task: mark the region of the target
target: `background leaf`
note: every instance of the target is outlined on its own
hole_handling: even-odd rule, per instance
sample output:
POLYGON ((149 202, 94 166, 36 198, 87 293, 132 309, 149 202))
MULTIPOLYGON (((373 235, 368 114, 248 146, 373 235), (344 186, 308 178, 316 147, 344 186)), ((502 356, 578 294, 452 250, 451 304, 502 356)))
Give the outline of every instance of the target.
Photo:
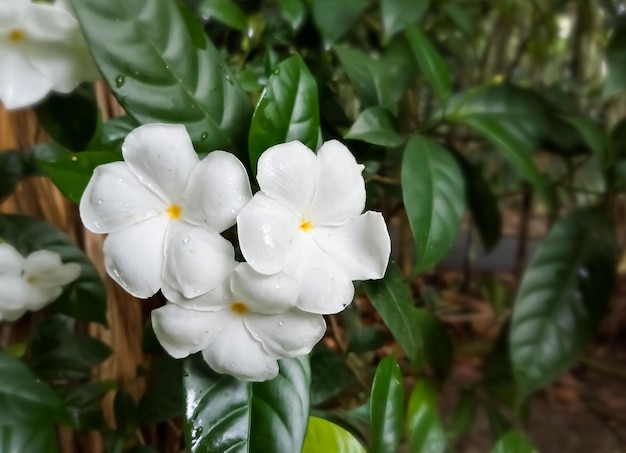
POLYGON ((536 451, 532 445, 524 435, 516 431, 509 431, 502 436, 492 450, 491 453, 532 453, 536 451))
POLYGON ((28 423, 16 425, 15 424, 7 425, 0 421, 0 447, 1 451, 9 453, 17 452, 22 453, 55 453, 59 451, 54 426, 46 423, 28 423))
POLYGON ((351 28, 368 4, 368 0, 312 0, 312 12, 314 21, 323 39, 325 46, 329 47, 346 33, 351 28))
POLYGON ((606 58, 605 56, 607 75, 603 95, 605 99, 613 96, 621 92, 626 91, 626 82, 623 77, 626 72, 626 27, 621 23, 614 31, 606 50, 606 58))
POLYGON ((348 431, 337 425, 326 420, 316 417, 310 417, 302 451, 302 453, 327 453, 331 452, 352 453, 365 453, 366 451, 363 447, 348 431))
POLYGON ((0 202, 9 197, 15 189, 22 176, 23 167, 21 154, 14 151, 5 151, 0 153, 0 202))
POLYGON ((288 21, 291 27, 294 31, 300 28, 306 16, 306 10, 302 0, 278 0, 278 4, 280 5, 280 12, 283 17, 288 21))
POLYGON ((424 379, 421 379, 416 382, 410 397, 408 405, 407 419, 407 423, 409 438, 409 451, 415 452, 442 453, 446 451, 446 436, 437 414, 436 395, 435 390, 431 383, 424 379))
POLYGON ((400 146, 405 142, 396 130, 393 117, 389 112, 380 107, 372 107, 363 111, 343 138, 347 139, 360 140, 372 144, 391 148, 400 146))
POLYGON ((203 0, 198 7, 198 11, 203 19, 206 20, 213 18, 235 29, 244 32, 247 27, 247 20, 244 12, 235 0, 203 0))
POLYGON ((402 375, 395 357, 391 355, 383 359, 378 365, 372 386, 370 405, 371 431, 371 452, 376 453, 393 453, 397 450, 402 433, 404 414, 404 396, 402 375))
POLYGON ((381 12, 384 31, 384 39, 388 41, 394 34, 402 30, 407 26, 417 22, 428 8, 430 4, 430 0, 381 0, 381 12))

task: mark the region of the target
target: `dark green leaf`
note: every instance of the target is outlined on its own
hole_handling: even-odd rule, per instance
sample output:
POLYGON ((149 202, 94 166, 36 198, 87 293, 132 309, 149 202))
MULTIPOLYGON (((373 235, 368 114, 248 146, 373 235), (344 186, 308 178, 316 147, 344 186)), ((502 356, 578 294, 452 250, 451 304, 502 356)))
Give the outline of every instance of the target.
POLYGON ((343 36, 354 24, 368 4, 368 0, 312 0, 312 11, 314 21, 324 41, 326 47, 330 47, 333 43, 343 36))
POLYGON ((247 27, 247 23, 246 16, 244 12, 235 0, 203 0, 198 7, 198 11, 202 18, 206 20, 213 18, 235 29, 244 32, 247 27))
POLYGON ((184 414, 184 397, 181 385, 183 375, 182 368, 182 361, 166 357, 153 363, 149 376, 148 383, 148 387, 139 402, 138 409, 138 420, 141 425, 161 422, 184 414))
MULTIPOLYGON (((498 337, 486 362, 485 367, 483 380, 480 384, 480 388, 493 397, 511 409, 516 405, 518 392, 513 373, 513 369, 510 356, 509 339, 510 323, 507 322, 498 337)), ((500 433, 498 433, 497 439, 500 433)))
POLYGON ((428 38, 417 26, 409 26, 406 30, 406 36, 413 50, 417 62, 426 78, 441 102, 445 102, 450 95, 452 88, 453 80, 450 72, 442 58, 428 38))
POLYGON ((246 94, 232 73, 226 66, 221 55, 208 40, 201 27, 177 0, 111 0, 104 2, 97 0, 72 0, 73 6, 95 61, 115 96, 128 113, 140 123, 162 122, 185 124, 198 153, 220 149, 238 151, 241 158, 251 114, 251 106, 246 94))
POLYGON ((344 359, 335 352, 331 350, 322 343, 319 343, 313 350, 310 356, 311 376, 311 384, 310 401, 312 406, 316 406, 324 403, 338 396, 343 392, 353 387, 355 383, 352 373, 345 363, 344 359))
POLYGON ((387 41, 396 33, 403 30, 406 26, 414 24, 420 19, 429 6, 431 0, 381 0, 381 10, 384 32, 384 39, 387 41))
POLYGON ((261 154, 270 147, 276 144, 298 140, 311 149, 316 151, 320 132, 319 101, 316 81, 307 68, 300 56, 294 55, 280 64, 273 75, 271 76, 254 113, 249 136, 249 152, 252 168, 256 168, 256 163, 261 154))
POLYGON ((102 127, 100 133, 90 144, 89 149, 94 150, 121 151, 122 144, 127 135, 139 125, 133 118, 127 115, 114 118, 105 123, 102 127))
POLYGON ((86 149, 96 132, 99 120, 99 111, 93 87, 89 86, 79 87, 69 94, 52 93, 40 104, 35 107, 38 122, 55 141, 64 147, 73 151, 81 151, 86 149))
POLYGON ((78 320, 96 322, 106 325, 106 314, 107 308, 106 289, 96 269, 85 255, 65 234, 43 221, 26 216, 16 215, 0 215, 0 237, 12 245, 25 256, 34 251, 43 249, 55 252, 60 255, 63 262, 75 262, 81 264, 81 273, 78 279, 65 287, 63 293, 52 306, 57 312, 66 314, 78 320))
POLYGON ((371 452, 376 453, 393 453, 397 450, 402 433, 404 414, 403 402, 404 396, 402 375, 395 356, 388 356, 379 363, 374 378, 372 386, 370 405, 371 433, 371 452))
POLYGON ((0 450, 4 453, 55 453, 59 451, 54 427, 52 424, 40 423, 30 423, 5 425, 0 421, 0 450))
POLYGON ((103 164, 122 160, 121 153, 113 151, 105 152, 88 151, 75 154, 72 153, 62 156, 55 160, 50 162, 42 160, 38 160, 38 164, 52 180, 52 181, 67 198, 74 203, 79 204, 83 193, 96 167, 103 164))
POLYGON ((612 158, 609 154, 609 150, 608 145, 609 141, 607 136, 598 124, 597 124, 585 117, 581 116, 566 116, 562 118, 576 128, 588 146, 592 151, 604 168, 611 163, 612 158))
POLYGON ((5 151, 0 153, 0 202, 1 202, 12 194, 17 184, 20 180, 22 176, 23 167, 21 154, 14 151, 5 151))
POLYGON ((417 381, 410 397, 408 405, 407 419, 407 423, 409 439, 409 451, 413 452, 432 453, 442 453, 446 451, 446 436, 438 416, 436 400, 436 393, 432 384, 424 379, 417 381))
POLYGON ((361 113, 344 138, 350 139, 359 140, 372 144, 391 148, 401 146, 404 142, 403 138, 399 135, 395 128, 393 116, 386 110, 380 107, 371 107, 361 113))
POLYGON ((308 426, 302 450, 302 453, 328 453, 332 452, 351 453, 366 453, 366 451, 356 438, 343 428, 326 420, 315 417, 309 417, 308 426))
POLYGON ((488 421, 490 433, 494 443, 499 439, 506 433, 512 429, 512 425, 510 421, 503 415, 497 407, 487 402, 484 406, 488 421))
POLYGON ((554 225, 530 263, 519 288, 512 317, 510 336, 511 359, 513 364, 515 379, 520 389, 522 397, 553 380, 570 367, 588 342, 605 310, 613 289, 619 247, 612 224, 599 209, 580 209, 560 220, 554 225))
POLYGON ((276 452, 296 452, 301 450, 308 422, 310 374, 307 357, 279 360, 280 370, 278 377, 270 381, 258 383, 243 382, 226 375, 220 375, 212 372, 199 355, 185 361, 184 383, 186 394, 186 413, 185 418, 187 446, 191 453, 220 451, 253 453, 276 452))
POLYGON ((102 400, 103 396, 114 388, 115 382, 109 381, 104 382, 90 382, 83 384, 78 384, 74 383, 55 387, 55 391, 61 398, 66 409, 70 414, 72 421, 72 426, 79 430, 98 430, 103 428, 105 424, 102 408, 102 400))
POLYGON ((417 271, 427 271, 443 259, 455 240, 465 206, 465 192, 462 174, 456 161, 447 149, 435 142, 421 136, 413 136, 406 145, 403 156, 401 177, 404 203, 415 241, 417 257, 417 271))
POLYGON ((451 342, 445 327, 438 317, 429 311, 424 309, 417 309, 415 312, 415 319, 422 338, 424 356, 435 376, 442 381, 448 376, 452 365, 453 357, 453 350, 451 342))
POLYGON ((124 433, 128 436, 133 434, 138 425, 137 406, 132 396, 127 392, 123 390, 118 390, 115 396, 114 403, 114 408, 116 428, 120 432, 124 433))
POLYGON ((537 451, 523 434, 516 431, 509 431, 501 437, 490 453, 532 453, 537 451))
POLYGON ((306 16, 306 10, 302 0, 278 0, 282 17, 289 22, 291 27, 294 31, 299 29, 303 22, 306 16))
POLYGON ((607 47, 605 59, 607 68, 607 74, 603 96, 606 99, 626 90, 626 81, 623 76, 626 72, 626 27, 620 26, 615 29, 607 47))
POLYGON ((454 439, 465 435, 471 427, 474 422, 476 414, 478 402, 474 393, 467 391, 463 391, 453 413, 449 423, 446 429, 448 437, 454 439))

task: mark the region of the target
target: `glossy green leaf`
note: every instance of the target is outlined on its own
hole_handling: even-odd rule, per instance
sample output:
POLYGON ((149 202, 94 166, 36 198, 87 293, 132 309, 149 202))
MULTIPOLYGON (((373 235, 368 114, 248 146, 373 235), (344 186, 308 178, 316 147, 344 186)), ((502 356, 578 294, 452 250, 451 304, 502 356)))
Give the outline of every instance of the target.
POLYGON ((247 24, 246 15, 239 5, 235 0, 203 0, 198 7, 198 12, 204 20, 212 19, 212 18, 242 32, 246 30, 247 24))
POLYGON ((42 168, 52 181, 67 198, 74 203, 79 204, 83 193, 96 167, 103 164, 122 160, 121 152, 111 151, 104 152, 92 151, 85 152, 64 154, 53 161, 38 160, 38 165, 42 168))
POLYGON ((279 452, 296 452, 301 450, 308 422, 310 374, 308 359, 304 357, 281 360, 279 376, 271 381, 256 383, 243 382, 226 375, 215 374, 206 364, 199 355, 185 360, 183 381, 186 394, 185 430, 187 447, 191 453, 221 451, 249 453, 274 451, 279 452))
POLYGON ((396 33, 403 30, 406 26, 414 24, 419 20, 430 5, 430 0, 381 0, 381 13, 384 31, 384 39, 387 41, 396 33))
POLYGON ((437 412, 436 393, 433 385, 425 379, 421 379, 416 382, 412 392, 408 403, 407 418, 407 425, 409 440, 409 447, 408 451, 426 453, 444 453, 446 450, 446 436, 437 412))
POLYGON ((537 451, 526 437, 522 434, 516 431, 509 431, 501 437, 497 443, 491 451, 491 453, 532 453, 537 451))
POLYGON ((316 150, 320 132, 319 101, 316 81, 307 68, 300 56, 294 55, 280 64, 270 78, 254 113, 249 136, 249 151, 252 167, 256 169, 256 163, 261 154, 270 147, 276 144, 299 140, 312 150, 316 150))
POLYGON ((55 386, 55 391, 61 399, 72 420, 72 427, 81 430, 96 430, 104 428, 106 426, 102 409, 102 398, 110 391, 114 389, 116 383, 112 381, 107 381, 103 382, 89 382, 79 384, 75 383, 59 386, 55 386))
POLYGON ((404 416, 404 394, 402 376, 399 366, 394 356, 388 356, 379 363, 374 378, 372 386, 370 405, 371 435, 371 453, 395 453, 401 440, 404 416))
POLYGON ((465 206, 465 191, 462 174, 457 163, 448 150, 436 142, 420 136, 414 136, 407 144, 404 151, 401 175, 403 198, 416 246, 417 260, 417 269, 422 272, 430 269, 443 259, 455 240, 465 206))
POLYGON ((55 430, 53 424, 41 423, 35 423, 13 424, 5 425, 3 420, 0 424, 0 451, 8 453, 55 453, 59 451, 55 430))
POLYGON ((626 27, 622 26, 618 26, 614 31, 612 36, 607 46, 605 59, 606 63, 607 75, 604 88, 603 97, 606 99, 620 93, 626 91, 626 81, 623 76, 626 72, 626 27))
POLYGON ((304 5, 303 0, 277 0, 280 7, 280 12, 282 16, 290 25, 293 31, 298 30, 303 23, 306 16, 306 10, 304 5))
POLYGON ((312 12, 314 22, 322 37, 326 47, 330 47, 333 43, 343 36, 355 23, 368 4, 368 0, 312 0, 312 12))
POLYGON ((363 111, 356 120, 350 129, 343 138, 363 141, 375 145, 393 148, 401 146, 405 141, 396 130, 393 116, 386 110, 380 107, 372 107, 363 111))
POLYGON ((91 150, 121 151, 122 144, 127 135, 139 125, 133 118, 127 115, 123 115, 112 119, 106 122, 102 127, 99 135, 90 143, 89 148, 91 150))
POLYGON ((557 377, 571 366, 587 344, 605 310, 613 289, 619 247, 613 226, 600 209, 580 209, 561 219, 554 225, 531 261, 523 277, 514 306, 510 334, 510 352, 516 381, 523 397, 532 391, 542 387, 557 377))
POLYGON ((351 453, 366 453, 366 451, 356 438, 343 428, 329 421, 316 417, 309 417, 308 427, 306 433, 302 453, 328 453, 332 452, 351 453))
POLYGON ((107 308, 106 289, 96 269, 85 255, 65 234, 42 220, 20 215, 0 215, 0 237, 12 245, 25 256, 37 250, 44 249, 59 253, 63 262, 75 262, 81 265, 81 273, 77 280, 65 286, 62 295, 51 305, 56 311, 70 316, 78 320, 95 322, 106 325, 106 314, 107 308))
POLYGON ((0 202, 1 202, 12 194, 21 178, 23 169, 22 157, 17 151, 5 151, 0 153, 0 202))
POLYGON ((445 102, 450 95, 452 89, 453 79, 451 74, 444 61, 426 35, 417 26, 409 26, 406 30, 406 36, 410 44, 418 64, 435 93, 441 102, 445 102))
POLYGON ((606 167, 610 162, 612 157, 609 153, 609 139, 600 126, 587 118, 582 116, 566 116, 562 118, 576 128, 581 135, 588 146, 597 158, 599 162, 601 162, 603 167, 606 167))
POLYGON ((339 396, 344 392, 352 388, 355 384, 354 376, 346 364, 344 358, 340 356, 337 352, 331 350, 322 343, 318 343, 310 354, 311 380, 311 385, 310 400, 311 406, 315 406, 323 404, 328 401, 339 396))
POLYGON ((473 424, 475 420, 478 404, 477 398, 474 393, 467 391, 463 391, 455 407, 450 420, 446 428, 447 436, 453 439, 458 438, 466 434, 473 424))
POLYGON ((464 123, 470 126, 478 131, 494 144, 495 147, 499 150, 518 173, 531 184, 551 210, 556 210, 554 194, 550 189, 545 178, 539 171, 531 158, 527 144, 520 140, 518 136, 502 124, 501 120, 495 116, 479 114, 481 115, 473 115, 465 119, 464 123))
POLYGON ((64 147, 73 151, 80 151, 85 150, 97 131, 99 119, 99 111, 93 87, 89 86, 81 86, 68 94, 52 93, 40 104, 34 108, 39 123, 54 140, 64 147))
POLYGON ((95 61, 116 98, 128 113, 140 123, 162 122, 185 124, 198 153, 221 149, 240 153, 246 148, 245 140, 251 115, 251 106, 246 94, 226 65, 221 55, 208 40, 201 27, 180 2, 173 0, 73 0, 74 9, 95 61))

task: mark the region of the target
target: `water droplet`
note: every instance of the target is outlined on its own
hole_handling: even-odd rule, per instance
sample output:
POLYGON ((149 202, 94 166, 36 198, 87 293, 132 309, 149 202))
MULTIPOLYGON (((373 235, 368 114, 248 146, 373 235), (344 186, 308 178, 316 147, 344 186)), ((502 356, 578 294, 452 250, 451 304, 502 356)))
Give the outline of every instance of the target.
POLYGON ((146 211, 145 211, 144 215, 146 216, 144 217, 151 217, 155 215, 156 215, 157 211, 156 209, 150 209, 146 211))
POLYGON ((94 221, 94 225, 96 229, 100 229, 102 228, 100 223, 98 221, 94 221))
POLYGON ((117 89, 118 88, 122 87, 125 83, 125 76, 121 74, 120 74, 116 77, 115 81, 117 89))
POLYGON ((184 371, 183 375, 184 377, 188 377, 189 375, 190 374, 186 371, 184 371))
POLYGON ((205 141, 208 137, 208 133, 207 132, 203 132, 201 135, 201 141, 205 141))
POLYGON ((226 81, 230 84, 232 85, 233 83, 232 77, 228 74, 226 74, 225 77, 226 81))
POLYGON ((125 208, 129 208, 129 203, 125 203, 124 206, 125 208))
POLYGON ((231 368, 235 366, 235 362, 231 362, 230 365, 231 368))
POLYGON ((183 242, 184 244, 188 244, 190 242, 191 238, 188 236, 187 236, 183 238, 183 242))
POLYGON ((72 156, 71 160, 74 162, 76 162, 78 159, 78 157, 76 156, 72 156))
POLYGON ((113 267, 113 269, 112 269, 114 274, 117 278, 121 278, 122 276, 122 274, 117 267, 113 267))
POLYGON ((278 325, 281 326, 285 325, 284 324, 284 321, 280 320, 282 321, 278 321, 278 325))
POLYGON ((103 200, 102 199, 98 199, 96 203, 97 205, 101 205, 103 202, 103 200))

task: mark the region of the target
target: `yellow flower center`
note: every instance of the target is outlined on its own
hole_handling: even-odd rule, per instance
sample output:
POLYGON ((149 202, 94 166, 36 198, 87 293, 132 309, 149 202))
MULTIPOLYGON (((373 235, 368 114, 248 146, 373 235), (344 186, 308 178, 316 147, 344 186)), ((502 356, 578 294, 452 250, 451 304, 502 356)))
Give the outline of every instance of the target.
POLYGON ((30 284, 34 284, 37 280, 36 276, 32 276, 32 275, 27 278, 27 282, 30 284))
POLYGON ((16 42, 23 40, 26 36, 26 32, 21 29, 17 28, 9 31, 9 40, 16 42))
POLYGON ((166 211, 170 219, 175 220, 175 219, 179 219, 181 216, 181 208, 179 205, 173 204, 166 211))
POLYGON ((246 304, 242 302, 235 302, 231 304, 231 310, 237 314, 242 315, 246 314, 249 310, 246 304))
POLYGON ((313 225, 311 221, 310 221, 307 220, 302 222, 299 228, 303 231, 306 232, 310 231, 313 227, 313 225))

